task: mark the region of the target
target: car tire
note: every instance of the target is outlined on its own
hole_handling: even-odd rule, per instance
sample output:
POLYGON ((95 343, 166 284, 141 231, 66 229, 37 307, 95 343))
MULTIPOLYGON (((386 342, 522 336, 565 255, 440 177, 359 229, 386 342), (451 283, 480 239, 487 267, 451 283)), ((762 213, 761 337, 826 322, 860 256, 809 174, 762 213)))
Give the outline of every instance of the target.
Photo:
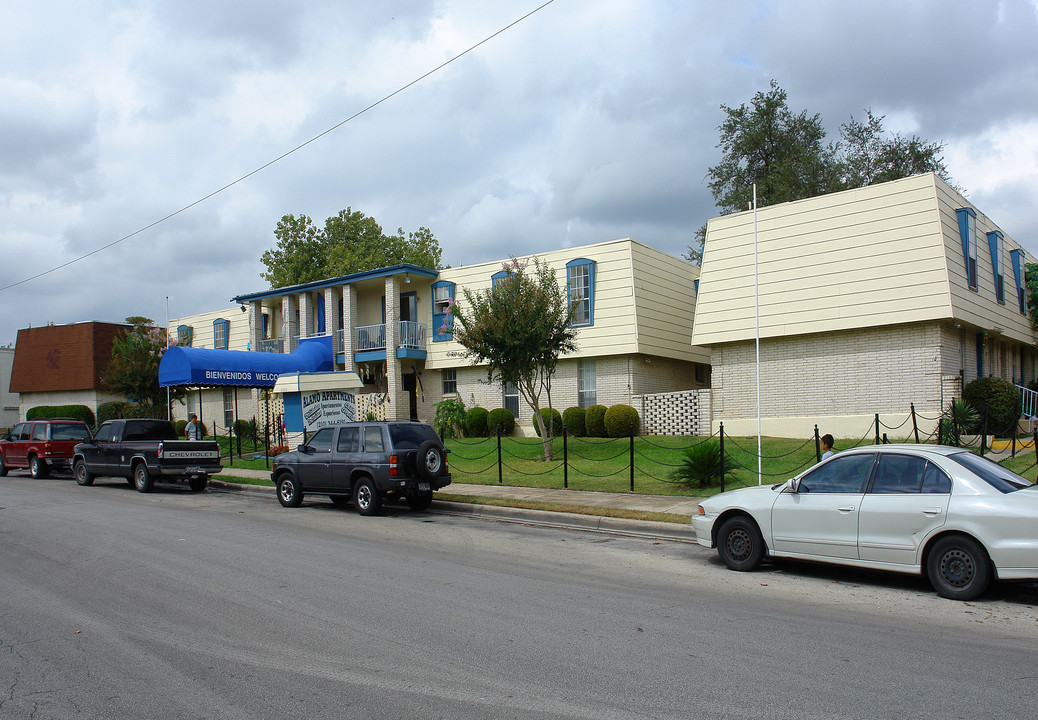
POLYGON ((409 507, 414 511, 426 511, 432 504, 433 495, 431 491, 428 492, 415 493, 406 496, 406 501, 409 507))
POLYGON ((354 497, 354 504, 359 514, 366 516, 376 515, 380 510, 382 502, 380 495, 373 481, 367 478, 362 478, 356 485, 354 497))
POLYGON ((292 508, 298 507, 302 504, 303 498, 303 494, 295 479, 292 475, 285 473, 278 478, 276 487, 278 500, 283 507, 292 508))
POLYGON ((928 556, 927 565, 927 575, 937 594, 943 597, 956 600, 972 600, 983 594, 992 580, 992 568, 986 552, 978 542, 967 536, 954 535, 942 538, 935 543, 928 556))
POLYGON ((73 470, 77 485, 86 486, 92 485, 95 477, 93 474, 88 471, 84 461, 82 460, 77 460, 74 464, 73 470))
POLYGON ((138 492, 145 493, 151 492, 154 485, 154 480, 148 470, 146 465, 142 462, 138 462, 133 469, 133 483, 138 492))
POLYGON ((332 503, 337 506, 344 506, 348 505, 350 501, 350 497, 347 495, 330 495, 329 498, 332 503))
POLYGON ((208 477, 191 477, 189 480, 189 486, 192 492, 201 492, 205 490, 208 485, 208 477))
POLYGON ((438 444, 431 440, 427 440, 419 446, 415 459, 415 464, 418 475, 425 480, 432 480, 443 474, 445 466, 445 457, 444 452, 438 444))
POLYGON ((31 476, 35 479, 45 478, 49 473, 49 469, 45 461, 34 455, 29 459, 29 468, 31 476))
POLYGON ((2 455, 0 455, 0 477, 7 476, 8 472, 8 467, 4 461, 2 455))
POLYGON ((721 526, 718 532, 716 544, 720 558, 729 569, 742 572, 756 570, 761 564, 764 554, 764 543, 760 532, 755 522, 746 516, 737 516, 728 519, 721 526))

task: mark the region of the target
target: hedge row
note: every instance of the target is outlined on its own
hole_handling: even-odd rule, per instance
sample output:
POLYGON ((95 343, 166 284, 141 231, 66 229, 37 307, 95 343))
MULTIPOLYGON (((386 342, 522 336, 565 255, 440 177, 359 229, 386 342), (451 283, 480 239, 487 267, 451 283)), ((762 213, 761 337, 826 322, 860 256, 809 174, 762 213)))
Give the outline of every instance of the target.
MULTIPOLYGON (((588 408, 570 407, 560 414, 557 409, 541 408, 541 415, 545 425, 551 420, 555 436, 561 435, 563 426, 569 435, 577 437, 627 437, 632 426, 636 435, 640 432, 640 418, 636 408, 622 404, 609 407, 594 405, 588 408)), ((502 435, 509 436, 513 434, 515 426, 515 418, 509 410, 501 408, 490 411, 480 407, 474 407, 465 411, 463 427, 465 436, 471 438, 495 435, 499 424, 502 429, 502 435)), ((540 435, 540 427, 535 425, 536 430, 540 435)))
POLYGON ((59 406, 36 406, 29 409, 26 414, 26 421, 53 419, 73 419, 80 420, 92 428, 95 424, 95 415, 86 405, 61 405, 59 406))

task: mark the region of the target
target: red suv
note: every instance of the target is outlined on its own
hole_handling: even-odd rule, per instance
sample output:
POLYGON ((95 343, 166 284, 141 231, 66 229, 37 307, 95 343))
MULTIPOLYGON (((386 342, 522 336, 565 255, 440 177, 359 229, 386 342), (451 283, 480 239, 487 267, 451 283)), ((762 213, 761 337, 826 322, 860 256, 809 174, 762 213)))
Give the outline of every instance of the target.
POLYGON ((9 433, 0 438, 0 476, 5 476, 11 468, 28 468, 33 478, 44 478, 52 469, 69 470, 75 444, 91 439, 91 433, 86 423, 77 420, 51 419, 16 424, 9 433))

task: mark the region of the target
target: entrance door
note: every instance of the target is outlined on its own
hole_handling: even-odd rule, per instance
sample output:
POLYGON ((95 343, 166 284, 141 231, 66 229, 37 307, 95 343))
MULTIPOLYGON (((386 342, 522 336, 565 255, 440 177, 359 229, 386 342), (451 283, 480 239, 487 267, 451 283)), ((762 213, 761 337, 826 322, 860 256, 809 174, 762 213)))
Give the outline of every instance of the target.
POLYGON ((403 375, 403 388, 408 394, 409 400, 410 420, 418 420, 417 405, 417 376, 413 373, 403 375))

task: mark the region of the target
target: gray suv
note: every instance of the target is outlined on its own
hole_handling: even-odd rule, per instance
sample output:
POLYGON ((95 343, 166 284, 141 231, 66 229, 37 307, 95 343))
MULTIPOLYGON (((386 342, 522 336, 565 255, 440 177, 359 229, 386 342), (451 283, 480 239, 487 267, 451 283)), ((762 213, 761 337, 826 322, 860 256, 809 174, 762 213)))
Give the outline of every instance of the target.
POLYGON ((402 421, 344 423, 320 429, 295 451, 282 454, 274 459, 271 475, 279 502, 285 507, 298 507, 306 494, 326 494, 336 504, 346 504, 352 500, 361 515, 376 515, 385 499, 403 498, 412 509, 425 510, 432 503, 432 492, 450 484, 445 447, 431 427, 423 423, 402 421))

